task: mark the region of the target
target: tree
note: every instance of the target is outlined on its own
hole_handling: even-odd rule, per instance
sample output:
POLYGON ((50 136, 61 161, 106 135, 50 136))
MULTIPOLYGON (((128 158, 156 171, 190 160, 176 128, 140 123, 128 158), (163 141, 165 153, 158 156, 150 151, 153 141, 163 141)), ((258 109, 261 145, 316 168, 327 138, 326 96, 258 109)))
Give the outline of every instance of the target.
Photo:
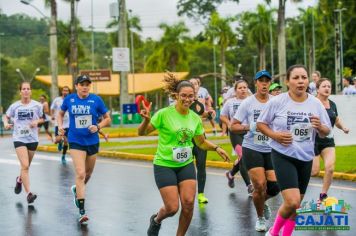
POLYGON ((187 38, 187 34, 189 30, 182 21, 171 26, 167 24, 163 23, 159 25, 159 28, 163 30, 164 34, 160 40, 155 46, 155 51, 149 57, 145 66, 145 69, 150 72, 161 72, 168 69, 173 72, 178 71, 185 70, 188 68, 187 59, 188 55, 187 50, 185 46, 185 41, 187 38))
POLYGON ((246 12, 242 14, 241 19, 245 24, 245 28, 248 29, 247 33, 248 41, 251 43, 256 44, 258 50, 259 56, 259 70, 266 69, 266 46, 269 42, 269 21, 271 17, 273 10, 267 10, 265 6, 261 4, 258 4, 256 12, 246 12))
MULTIPOLYGON (((178 14, 180 16, 185 15, 196 20, 205 20, 209 18, 209 17, 212 13, 217 11, 217 7, 223 2, 227 1, 225 0, 179 0, 177 4, 178 14)), ((240 1, 238 0, 229 0, 237 3, 240 1)))
MULTIPOLYGON (((221 18, 217 12, 214 12, 211 16, 209 23, 206 29, 206 33, 211 42, 217 41, 217 45, 220 47, 221 73, 222 77, 226 79, 226 52, 228 47, 233 45, 236 44, 236 36, 232 30, 230 23, 234 21, 235 19, 236 18, 229 17, 225 18, 221 18)), ((226 82, 227 81, 223 80, 221 81, 222 87, 225 86, 226 82)))

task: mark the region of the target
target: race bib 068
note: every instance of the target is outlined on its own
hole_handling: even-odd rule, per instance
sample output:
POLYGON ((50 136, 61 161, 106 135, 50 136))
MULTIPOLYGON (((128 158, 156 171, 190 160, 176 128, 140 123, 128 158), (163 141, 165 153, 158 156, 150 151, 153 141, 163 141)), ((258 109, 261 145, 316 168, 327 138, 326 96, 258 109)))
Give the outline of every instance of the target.
POLYGON ((293 140, 298 142, 309 141, 312 139, 312 127, 310 123, 297 123, 293 125, 292 124, 291 129, 293 140))
POLYGON ((79 115, 75 117, 75 127, 78 128, 88 128, 91 124, 92 126, 92 115, 83 115, 79 116, 79 115))
POLYGON ((177 148, 172 148, 173 154, 173 159, 174 161, 182 163, 188 160, 192 157, 192 151, 191 147, 175 147, 177 148))

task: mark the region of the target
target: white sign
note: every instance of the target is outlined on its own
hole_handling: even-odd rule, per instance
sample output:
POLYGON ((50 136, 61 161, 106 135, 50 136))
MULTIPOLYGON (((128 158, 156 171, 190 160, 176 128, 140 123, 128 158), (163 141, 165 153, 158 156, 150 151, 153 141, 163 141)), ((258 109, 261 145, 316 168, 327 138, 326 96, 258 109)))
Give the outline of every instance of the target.
POLYGON ((113 71, 130 71, 130 59, 129 48, 114 48, 113 47, 112 52, 113 71))

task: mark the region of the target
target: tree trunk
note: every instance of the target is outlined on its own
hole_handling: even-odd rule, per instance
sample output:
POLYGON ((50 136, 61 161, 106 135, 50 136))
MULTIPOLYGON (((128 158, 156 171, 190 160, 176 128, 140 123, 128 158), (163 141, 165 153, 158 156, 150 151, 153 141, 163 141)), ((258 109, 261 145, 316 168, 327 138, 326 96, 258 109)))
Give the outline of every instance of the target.
POLYGON ((75 13, 75 1, 77 0, 71 0, 71 38, 70 42, 71 46, 71 54, 70 61, 71 73, 73 81, 72 80, 73 87, 73 91, 75 91, 75 80, 78 74, 78 57, 77 38, 77 25, 75 13))
POLYGON ((265 70, 266 68, 266 49, 264 45, 261 45, 257 48, 259 48, 259 70, 265 70))
POLYGON ((52 76, 51 85, 51 94, 50 92, 52 102, 54 98, 58 97, 58 64, 57 43, 57 5, 56 0, 51 0, 51 9, 50 30, 50 36, 49 34, 50 42, 50 52, 51 72, 51 78, 52 76))
POLYGON ((278 17, 278 63, 280 79, 280 83, 283 87, 285 89, 286 69, 286 48, 285 27, 285 4, 286 0, 279 0, 278 17))
MULTIPOLYGON (((222 45, 221 48, 221 77, 222 75, 221 84, 221 88, 225 87, 226 85, 226 62, 225 53, 225 49, 222 45)), ((216 102, 215 100, 214 102, 216 102)))

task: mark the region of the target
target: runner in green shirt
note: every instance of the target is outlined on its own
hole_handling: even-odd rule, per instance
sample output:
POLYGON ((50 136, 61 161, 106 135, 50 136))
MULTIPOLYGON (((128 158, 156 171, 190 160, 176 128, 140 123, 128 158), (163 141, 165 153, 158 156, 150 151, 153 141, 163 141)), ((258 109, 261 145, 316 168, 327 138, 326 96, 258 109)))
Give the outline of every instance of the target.
POLYGON ((179 203, 182 206, 177 235, 185 235, 192 219, 196 187, 196 174, 193 162, 192 155, 193 139, 198 146, 202 149, 216 151, 225 161, 229 161, 229 157, 223 149, 207 140, 203 136, 204 131, 200 117, 189 109, 195 97, 194 89, 191 83, 187 81, 181 81, 175 78, 173 74, 168 73, 165 79, 166 84, 165 91, 177 102, 173 105, 159 110, 151 119, 150 115, 151 103, 148 107, 143 104, 144 109, 140 112, 143 120, 138 129, 139 135, 146 135, 155 130, 159 130, 158 148, 154 160, 154 174, 156 183, 161 195, 164 204, 160 209, 157 214, 153 214, 150 219, 150 225, 147 232, 149 236, 158 235, 162 220, 168 217, 175 215, 179 208, 179 203))

